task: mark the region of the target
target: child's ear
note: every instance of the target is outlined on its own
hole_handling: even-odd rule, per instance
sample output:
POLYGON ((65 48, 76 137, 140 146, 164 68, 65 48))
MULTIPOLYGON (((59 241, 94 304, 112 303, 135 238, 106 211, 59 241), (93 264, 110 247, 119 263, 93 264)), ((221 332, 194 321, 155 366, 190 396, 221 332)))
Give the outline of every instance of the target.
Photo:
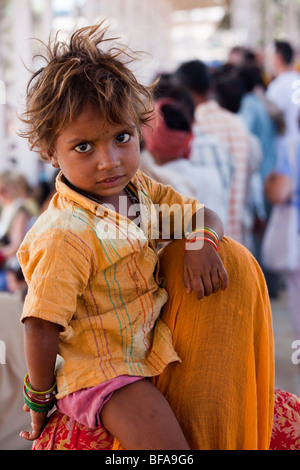
POLYGON ((46 153, 48 159, 54 168, 59 168, 59 164, 56 152, 51 150, 48 150, 46 153))

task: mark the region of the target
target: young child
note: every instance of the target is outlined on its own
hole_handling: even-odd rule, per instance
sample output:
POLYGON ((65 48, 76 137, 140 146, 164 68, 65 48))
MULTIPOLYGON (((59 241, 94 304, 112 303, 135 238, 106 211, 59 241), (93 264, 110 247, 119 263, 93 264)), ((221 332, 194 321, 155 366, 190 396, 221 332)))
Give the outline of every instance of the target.
POLYGON ((25 411, 32 411, 32 431, 20 433, 24 439, 34 440, 41 434, 49 408, 53 406, 56 380, 58 409, 91 428, 103 426, 115 436, 126 449, 189 449, 188 444, 167 401, 147 378, 159 375, 170 362, 181 361, 173 347, 170 330, 160 318, 160 312, 168 297, 158 273, 158 257, 155 247, 160 238, 187 237, 183 269, 183 280, 189 293, 194 291, 199 300, 228 286, 227 273, 217 252, 218 242, 223 238, 223 228, 219 217, 193 200, 155 182, 139 171, 139 140, 142 129, 152 117, 151 87, 141 85, 129 69, 129 52, 113 43, 111 49, 103 50, 109 41, 105 38, 106 29, 100 25, 80 29, 71 36, 69 44, 54 43, 48 47, 49 56, 46 65, 34 74, 28 85, 26 114, 22 117, 28 128, 23 134, 44 159, 60 170, 56 183, 57 191, 48 208, 36 222, 21 245, 18 255, 28 286, 22 318, 25 328, 25 351, 28 370, 24 383, 25 411), (182 217, 187 207, 191 208, 191 235, 185 232, 187 226, 182 217), (206 225, 196 226, 202 214, 206 225), (168 235, 163 234, 167 223, 170 228, 168 235), (57 353, 62 359, 56 367, 57 353))

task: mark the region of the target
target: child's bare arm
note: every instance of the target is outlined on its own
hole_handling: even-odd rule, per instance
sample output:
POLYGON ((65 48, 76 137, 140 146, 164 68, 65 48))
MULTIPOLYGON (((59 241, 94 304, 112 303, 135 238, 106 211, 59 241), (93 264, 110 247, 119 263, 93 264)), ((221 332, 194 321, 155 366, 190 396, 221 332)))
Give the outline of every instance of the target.
MULTIPOLYGON (((199 240, 200 249, 187 249, 184 257, 183 274, 183 279, 189 293, 195 290, 198 300, 202 298, 218 291, 219 289, 226 290, 228 283, 228 276, 222 261, 213 244, 199 240)), ((223 225, 222 221, 216 213, 208 209, 204 209, 204 226, 211 228, 217 235, 220 241, 224 234, 223 225)), ((199 228, 193 222, 193 229, 199 228)), ((207 233, 206 238, 211 238, 207 233)))
MULTIPOLYGON (((43 391, 48 390, 52 387, 54 380, 54 372, 56 359, 58 348, 60 326, 56 324, 37 318, 25 318, 25 353, 28 370, 28 375, 30 380, 31 388, 37 391, 43 391)), ((43 428, 47 413, 38 413, 31 410, 31 423, 32 431, 28 432, 24 431, 20 433, 20 436, 28 440, 35 440, 40 434, 43 428)), ((29 411, 28 407, 24 404, 24 410, 29 411)))

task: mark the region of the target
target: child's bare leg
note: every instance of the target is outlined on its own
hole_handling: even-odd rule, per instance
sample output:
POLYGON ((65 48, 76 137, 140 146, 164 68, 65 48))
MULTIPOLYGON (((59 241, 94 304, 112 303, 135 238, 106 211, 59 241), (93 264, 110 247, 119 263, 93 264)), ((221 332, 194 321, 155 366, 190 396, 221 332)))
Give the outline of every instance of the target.
POLYGON ((101 421, 103 425, 111 434, 115 436, 126 450, 186 450, 190 449, 175 417, 173 412, 164 396, 146 379, 141 380, 125 386, 114 392, 111 399, 104 406, 101 413, 101 421))

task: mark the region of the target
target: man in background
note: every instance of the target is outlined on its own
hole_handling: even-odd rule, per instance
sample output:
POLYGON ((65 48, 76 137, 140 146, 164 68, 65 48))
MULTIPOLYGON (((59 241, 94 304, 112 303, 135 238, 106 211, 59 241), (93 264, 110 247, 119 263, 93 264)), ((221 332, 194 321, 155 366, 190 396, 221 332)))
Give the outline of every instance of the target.
POLYGON ((294 62, 295 56, 293 48, 288 42, 282 41, 275 41, 275 51, 273 57, 273 70, 275 77, 268 87, 266 93, 266 97, 275 104, 278 108, 282 110, 284 114, 285 126, 285 130, 284 137, 288 138, 299 139, 300 137, 300 74, 294 67, 294 62))

